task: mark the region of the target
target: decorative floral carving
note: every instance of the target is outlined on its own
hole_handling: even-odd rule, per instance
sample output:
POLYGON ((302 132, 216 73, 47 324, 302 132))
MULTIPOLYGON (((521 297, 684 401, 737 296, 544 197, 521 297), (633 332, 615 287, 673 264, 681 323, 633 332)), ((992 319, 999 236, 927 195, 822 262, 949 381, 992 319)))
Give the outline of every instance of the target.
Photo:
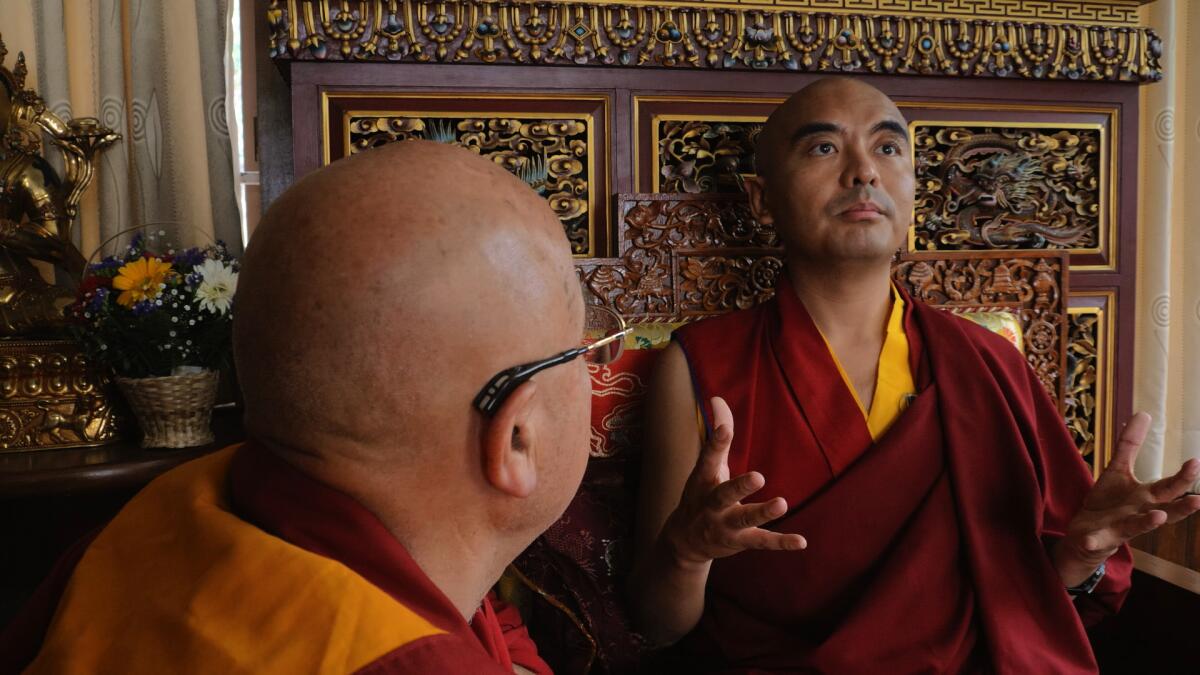
POLYGON ((696 285, 714 277, 720 261, 710 258, 713 253, 747 252, 748 259, 736 264, 747 269, 754 259, 765 253, 778 255, 778 238, 773 228, 760 226, 753 218, 742 196, 710 196, 694 198, 655 195, 642 199, 619 199, 619 208, 622 218, 617 227, 621 263, 616 265, 609 261, 581 261, 580 268, 585 284, 600 298, 626 316, 635 320, 664 319, 679 316, 678 320, 722 312, 727 309, 708 288, 696 285), (697 260, 683 261, 689 252, 698 253, 697 260))
POLYGON ((711 314, 721 310, 748 309, 773 296, 777 277, 784 265, 780 256, 707 256, 681 256, 679 262, 681 279, 680 290, 680 310, 697 314, 711 314))
POLYGON ((1099 129, 1010 128, 921 125, 914 130, 918 192, 916 207, 915 247, 919 250, 1093 248, 1099 247, 1102 217, 1101 186, 1105 178, 1101 164, 1101 141, 1099 129))
POLYGON ((674 193, 741 193, 741 175, 754 173, 755 142, 764 125, 760 122, 658 120, 659 192, 674 193))
POLYGON ((1031 10, 1012 0, 953 0, 889 3, 875 12, 861 2, 839 5, 823 0, 787 0, 788 10, 768 11, 749 3, 744 7, 707 7, 701 2, 682 5, 604 2, 518 2, 510 0, 360 0, 356 3, 308 0, 271 0, 267 11, 270 55, 276 59, 675 67, 726 69, 766 69, 799 71, 1125 81, 1161 80, 1162 42, 1151 29, 1125 25, 1135 22, 1136 13, 1095 2, 1030 3, 1031 10), (826 13, 829 8, 870 13, 826 13), (1081 23, 1040 23, 1044 20, 1081 23))
POLYGON ((1099 346, 1101 319, 1097 312, 1081 312, 1069 314, 1069 336, 1066 363, 1064 414, 1067 425, 1082 455, 1089 456, 1096 450, 1097 434, 1097 407, 1099 395, 1099 346))
POLYGON ((916 299, 957 312, 1001 310, 1013 313, 1022 325, 1026 358, 1045 387, 1056 400, 1063 400, 1063 382, 1061 377, 1066 341, 1066 320, 1063 307, 1065 298, 1061 284, 1064 258, 1056 256, 1032 257, 1026 256, 1000 257, 993 253, 965 254, 942 253, 938 255, 918 254, 906 256, 893 267, 893 281, 906 287, 916 299))
POLYGON ((388 143, 416 138, 452 144, 467 148, 499 164, 523 180, 544 197, 563 223, 574 254, 591 255, 589 232, 591 215, 589 205, 591 187, 588 180, 588 119, 518 119, 499 117, 389 116, 352 116, 349 120, 350 154, 388 143))

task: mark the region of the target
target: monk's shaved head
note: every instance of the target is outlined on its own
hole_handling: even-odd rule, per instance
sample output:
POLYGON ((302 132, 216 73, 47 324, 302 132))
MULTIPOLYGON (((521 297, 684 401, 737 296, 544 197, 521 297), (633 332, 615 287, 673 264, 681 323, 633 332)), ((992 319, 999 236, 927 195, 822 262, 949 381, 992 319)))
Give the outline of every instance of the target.
POLYGON ((577 347, 584 333, 582 295, 562 224, 542 197, 497 164, 464 149, 421 141, 404 141, 344 158, 301 179, 274 203, 256 229, 243 260, 236 303, 233 350, 244 397, 247 435, 316 479, 350 496, 377 517, 467 618, 507 564, 562 513, 578 486, 588 458, 589 377, 582 358, 545 369, 515 388, 487 415, 476 410, 472 400, 496 373, 577 347))
POLYGON ((349 453, 396 458, 470 441, 471 399, 497 370, 575 346, 581 331, 581 299, 562 226, 541 197, 503 168, 464 149, 415 140, 393 144, 338 161, 298 182, 274 203, 255 232, 242 264, 235 329, 235 357, 245 400, 247 429, 256 437, 299 451, 349 453))
POLYGON ((768 175, 777 167, 782 153, 786 152, 797 140, 796 136, 815 129, 812 125, 830 124, 822 113, 836 105, 857 104, 864 101, 882 106, 890 115, 890 121, 898 125, 900 130, 904 129, 904 117, 892 100, 881 90, 859 79, 835 76, 819 79, 794 93, 771 113, 756 142, 756 170, 761 175, 768 175))

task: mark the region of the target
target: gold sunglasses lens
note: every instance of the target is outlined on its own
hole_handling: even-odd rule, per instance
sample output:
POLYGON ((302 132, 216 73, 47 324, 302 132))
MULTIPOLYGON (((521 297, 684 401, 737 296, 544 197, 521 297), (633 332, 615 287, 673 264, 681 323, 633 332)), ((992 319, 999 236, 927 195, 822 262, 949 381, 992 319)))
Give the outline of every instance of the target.
MULTIPOLYGON (((625 327, 623 322, 617 314, 606 308, 594 305, 588 305, 586 309, 583 342, 585 346, 593 345, 605 339, 619 334, 625 327)), ((598 364, 606 364, 611 363, 619 358, 624 348, 624 335, 590 350, 585 354, 585 358, 589 363, 598 364)))

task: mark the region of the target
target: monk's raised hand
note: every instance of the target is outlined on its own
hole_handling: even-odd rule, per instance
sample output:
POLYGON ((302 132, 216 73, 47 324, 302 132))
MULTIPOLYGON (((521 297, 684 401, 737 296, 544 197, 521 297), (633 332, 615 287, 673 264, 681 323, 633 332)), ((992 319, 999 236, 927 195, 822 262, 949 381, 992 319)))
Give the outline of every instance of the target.
POLYGON ((1080 511, 1069 524, 1067 534, 1055 549, 1055 562, 1067 585, 1074 586, 1086 579, 1095 569, 1129 539, 1153 530, 1161 525, 1183 519, 1200 509, 1200 496, 1185 494, 1200 475, 1200 460, 1190 459, 1172 476, 1148 483, 1139 482, 1134 475, 1134 463, 1152 420, 1147 413, 1138 413, 1131 418, 1122 432, 1112 460, 1090 491, 1080 511))
POLYGON ((788 506, 783 498, 775 498, 766 502, 746 504, 741 502, 763 487, 765 480, 759 472, 749 472, 731 479, 728 464, 729 451, 733 436, 733 419, 731 411, 723 399, 716 397, 711 400, 714 432, 702 448, 698 460, 685 485, 679 505, 664 524, 663 535, 675 559, 682 564, 702 564, 749 549, 798 550, 806 547, 806 540, 798 534, 786 534, 769 531, 759 526, 783 516, 788 506))

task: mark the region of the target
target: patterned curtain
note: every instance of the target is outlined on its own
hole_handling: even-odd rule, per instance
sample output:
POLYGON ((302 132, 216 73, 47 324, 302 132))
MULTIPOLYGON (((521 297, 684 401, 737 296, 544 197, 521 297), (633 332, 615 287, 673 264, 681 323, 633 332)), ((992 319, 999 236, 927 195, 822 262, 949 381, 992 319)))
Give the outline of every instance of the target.
POLYGON ((1163 64, 1167 79, 1142 89, 1141 171, 1142 193, 1139 232, 1135 407, 1150 412, 1156 420, 1151 435, 1138 460, 1138 474, 1144 479, 1174 472, 1185 459, 1200 456, 1200 192, 1197 188, 1200 171, 1200 4, 1183 0, 1159 0, 1149 6, 1147 22, 1161 32, 1166 44, 1163 64))
POLYGON ((181 244, 203 243, 205 236, 225 240, 236 253, 241 247, 231 144, 225 111, 226 68, 225 51, 229 0, 178 1, 142 0, 1 0, 0 31, 10 51, 9 67, 18 51, 24 51, 31 73, 30 82, 60 116, 93 116, 122 135, 122 141, 101 154, 95 181, 84 199, 76 232, 81 251, 88 256, 106 239, 123 230, 150 223, 172 223, 181 244))

